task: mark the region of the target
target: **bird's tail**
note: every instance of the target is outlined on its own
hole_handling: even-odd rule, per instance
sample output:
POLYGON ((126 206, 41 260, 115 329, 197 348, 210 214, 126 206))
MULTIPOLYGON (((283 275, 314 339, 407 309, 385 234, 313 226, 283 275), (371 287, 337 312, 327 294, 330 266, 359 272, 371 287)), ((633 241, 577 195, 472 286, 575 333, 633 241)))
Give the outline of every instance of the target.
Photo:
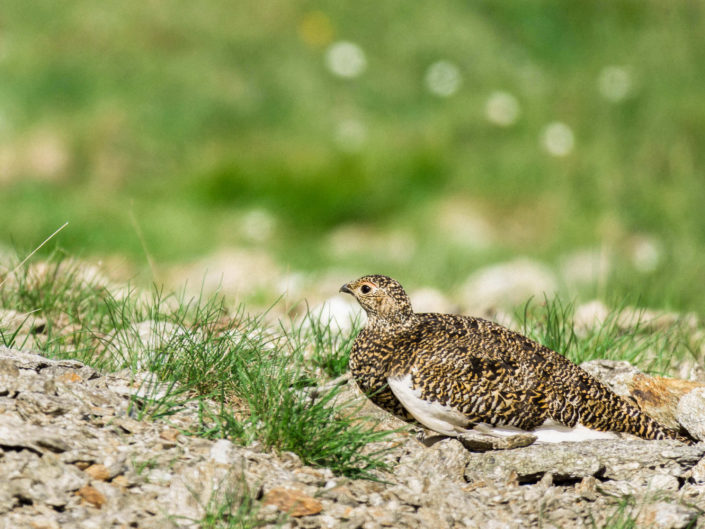
POLYGON ((627 428, 623 431, 637 435, 646 439, 662 440, 663 439, 673 439, 690 445, 694 444, 694 440, 682 435, 676 431, 663 426, 654 419, 644 412, 624 399, 620 398, 629 409, 627 411, 627 428))
POLYGON ((689 444, 695 443, 691 439, 682 435, 678 432, 665 427, 629 401, 613 392, 605 385, 583 371, 578 374, 579 380, 578 385, 581 398, 574 400, 575 404, 572 410, 568 407, 563 410, 563 421, 578 422, 587 427, 602 431, 611 431, 628 433, 646 439, 673 439, 689 444))

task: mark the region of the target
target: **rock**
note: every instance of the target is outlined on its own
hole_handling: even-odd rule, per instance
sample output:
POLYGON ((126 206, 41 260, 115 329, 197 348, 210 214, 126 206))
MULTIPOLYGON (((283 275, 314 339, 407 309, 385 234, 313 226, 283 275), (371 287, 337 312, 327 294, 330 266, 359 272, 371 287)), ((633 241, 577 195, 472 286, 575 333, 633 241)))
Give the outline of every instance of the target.
POLYGON ((608 322, 623 330, 631 330, 636 329, 652 331, 671 331, 675 325, 688 329, 692 335, 697 332, 699 321, 698 317, 691 313, 685 314, 652 310, 632 307, 626 307, 616 314, 600 300, 593 300, 576 307, 573 317, 574 327, 578 336, 583 337, 587 335, 589 331, 598 328, 608 322))
POLYGON ((88 467, 84 470, 90 477, 97 480, 106 481, 111 477, 110 472, 106 466, 101 464, 93 464, 88 467))
POLYGON ((502 307, 512 307, 526 302, 529 298, 534 297, 542 300, 545 293, 550 296, 557 290, 557 282, 554 274, 549 268, 538 262, 524 258, 480 269, 473 273, 463 284, 460 289, 461 295, 461 303, 466 312, 477 313, 489 308, 502 307))
POLYGON ((236 450, 232 442, 226 439, 217 440, 211 447, 209 457, 216 463, 228 465, 233 463, 236 457, 236 450))
POLYGON ((170 428, 163 431, 159 434, 160 438, 166 441, 172 442, 176 442, 181 434, 178 430, 170 428))
POLYGON ((701 459, 690 471, 688 477, 694 482, 698 484, 705 484, 705 459, 701 459))
POLYGON ((573 316, 573 326, 578 337, 583 338, 587 336, 590 331, 602 325, 609 317, 611 311, 601 300, 592 300, 576 307, 573 316))
MULTIPOLYGON (((696 358, 684 358, 679 360, 678 365, 672 367, 675 369, 674 376, 684 380, 696 381, 701 383, 705 383, 705 369, 696 358)), ((699 336, 697 340, 702 340, 699 336)), ((701 344, 696 347, 700 348, 701 344)), ((691 341, 693 339, 691 334, 691 341)))
POLYGON ((150 483, 155 484, 168 485, 171 481, 173 477, 173 474, 167 471, 162 469, 157 468, 151 470, 147 475, 147 479, 150 483))
POLYGON ((646 505, 642 508, 637 517, 636 522, 636 527, 646 527, 654 529, 681 529, 687 527, 691 527, 691 525, 698 515, 698 510, 677 504, 661 501, 652 504, 646 505))
POLYGON ((597 284, 605 281, 610 271, 611 265, 611 261, 609 253, 603 249, 589 249, 578 251, 567 255, 561 258, 559 262, 559 270, 564 283, 568 286, 597 284))
POLYGON ((61 529, 56 519, 56 515, 52 516, 38 516, 33 518, 30 525, 34 529, 61 529))
MULTIPOLYGON (((406 448, 411 452, 404 459, 398 470, 401 475, 416 475, 429 476, 433 475, 447 481, 459 481, 463 480, 463 474, 471 455, 458 440, 451 438, 443 438, 429 448, 424 448, 423 445, 412 442, 406 448)), ((410 488, 419 491, 424 489, 412 484, 410 488)))
POLYGON ((264 497, 262 503, 265 505, 274 505, 282 512, 294 517, 298 517, 318 514, 323 508, 321 503, 317 500, 295 489, 289 489, 280 487, 270 490, 264 497))
POLYGON ((516 332, 523 333, 522 327, 511 313, 505 310, 498 308, 489 308, 483 311, 470 314, 473 316, 479 316, 483 318, 496 323, 516 332))
POLYGON ((61 452, 69 450, 70 446, 65 440, 67 436, 65 432, 58 428, 44 428, 25 423, 17 415, 7 414, 2 414, 0 417, 0 448, 20 449, 25 448, 33 450, 40 453, 45 449, 49 449, 55 452, 61 452))
POLYGON ((79 496, 88 503, 97 508, 101 508, 105 504, 106 500, 105 496, 95 488, 89 485, 87 485, 77 490, 77 495, 79 496))
POLYGON ((78 374, 74 372, 69 372, 62 374, 57 377, 56 382, 60 383, 69 384, 82 381, 82 377, 78 374))
POLYGON ((605 384, 614 392, 623 397, 631 397, 630 389, 634 378, 637 374, 641 374, 641 371, 626 361, 617 361, 611 360, 599 359, 584 362, 579 366, 591 375, 605 384))
MULTIPOLYGON (((684 425, 680 422, 678 414, 679 403, 682 397, 696 388, 705 388, 702 383, 664 377, 636 374, 630 386, 630 392, 631 396, 643 410, 662 424, 672 429, 677 430, 684 425)), ((697 398, 692 398, 683 409, 688 413, 690 405, 697 405, 697 398)))
POLYGON ((80 362, 68 359, 62 360, 51 360, 38 354, 26 351, 21 351, 2 346, 0 346, 0 357, 5 362, 11 362, 18 369, 32 370, 37 372, 52 367, 66 369, 82 369, 88 367, 80 362))
POLYGON ((16 332, 19 335, 26 335, 43 332, 46 326, 47 320, 30 313, 23 313, 10 309, 0 309, 0 330, 10 335, 16 332))
POLYGON ((697 387, 684 395, 678 400, 676 414, 676 419, 681 426, 686 429, 691 436, 699 440, 705 440, 705 387, 697 387))
POLYGON ((657 474, 646 478, 646 485, 647 489, 654 492, 661 491, 678 491, 680 484, 678 479, 674 476, 666 474, 657 474))
POLYGON ((621 311, 618 317, 617 322, 620 328, 625 329, 639 328, 643 330, 656 331, 672 331, 675 325, 694 331, 699 326, 699 319, 695 314, 691 313, 682 314, 675 312, 668 312, 632 307, 628 307, 621 311))
POLYGON ((12 360, 5 358, 0 359, 0 376, 5 377, 17 378, 20 374, 19 368, 15 364, 12 360))
MULTIPOLYGON (((332 324, 334 329, 340 330, 342 332, 350 332, 356 322, 363 322, 366 317, 361 307, 348 296, 344 297, 337 295, 328 299, 321 304, 313 307, 310 311, 310 315, 316 323, 320 322, 321 325, 326 326, 332 324)), ((310 320, 306 319, 303 323, 304 327, 310 327, 310 320)))
POLYGON ((597 499, 598 495, 597 487, 599 482, 594 476, 585 476, 580 482, 576 484, 575 489, 576 493, 580 496, 590 501, 594 501, 597 499))
POLYGON ((645 468, 649 468, 649 474, 663 474, 679 477, 696 464, 705 452, 705 445, 690 446, 674 441, 620 440, 598 440, 576 443, 534 444, 522 449, 471 455, 466 472, 466 478, 473 480, 478 473, 489 476, 494 479, 506 479, 510 474, 515 473, 520 483, 529 483, 538 481, 546 473, 553 473, 555 481, 575 481, 590 476, 615 480, 629 480, 642 473, 645 468))
POLYGON ((580 367, 605 384, 618 394, 631 399, 644 411, 666 427, 676 430, 683 428, 689 431, 693 428, 692 436, 697 439, 702 439, 704 425, 700 418, 705 410, 705 403, 703 399, 705 388, 704 383, 672 378, 646 375, 625 361, 597 360, 583 363, 580 367), (687 395, 691 395, 685 401, 681 402, 687 395))
MULTIPOLYGON (((409 427, 366 402, 358 413, 382 419, 377 428, 399 431, 365 449, 369 453, 382 450, 389 469, 375 472, 376 481, 335 476, 329 469, 308 466, 294 453, 267 451, 256 443, 244 447, 229 440, 206 439, 188 433, 203 430, 203 414, 197 402, 188 402, 165 420, 146 421, 127 414, 129 403, 144 393, 140 388, 152 379, 148 373, 127 370, 103 375, 75 361, 50 359, 30 353, 0 347, 0 404, 0 529, 27 527, 183 529, 204 525, 206 514, 222 513, 223 524, 247 513, 251 502, 256 525, 309 528, 396 528, 405 529, 469 527, 525 528, 606 526, 626 494, 633 495, 635 505, 648 505, 656 491, 659 501, 672 504, 682 501, 705 508, 705 474, 703 470, 705 445, 687 446, 675 442, 614 440, 519 447, 510 450, 472 453, 457 439, 437 437, 422 445, 409 427)), ((340 398, 361 398, 356 386, 341 376, 340 398)), ((163 395, 163 388, 157 384, 154 391, 163 395)))
POLYGON ((442 313, 452 313, 457 312, 457 307, 452 304, 441 292, 433 288, 427 287, 412 291, 409 295, 411 302, 415 312, 442 313))
POLYGON ((232 248, 221 251, 188 265, 175 267, 168 273, 169 283, 174 286, 177 291, 185 287, 195 295, 221 292, 225 295, 240 298, 252 295, 260 291, 269 291, 270 287, 280 275, 280 270, 269 254, 261 251, 236 249, 232 248))
POLYGON ((528 446, 537 440, 537 436, 530 434, 518 434, 505 437, 499 437, 477 433, 470 431, 457 437, 466 449, 473 451, 502 450, 506 450, 528 446))

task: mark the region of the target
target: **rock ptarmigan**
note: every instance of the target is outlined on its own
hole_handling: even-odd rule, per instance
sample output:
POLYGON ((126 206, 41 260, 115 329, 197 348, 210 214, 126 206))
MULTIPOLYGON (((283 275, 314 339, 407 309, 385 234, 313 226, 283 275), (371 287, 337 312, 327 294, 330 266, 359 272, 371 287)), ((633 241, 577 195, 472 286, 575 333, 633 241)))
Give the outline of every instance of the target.
POLYGON ((409 422, 416 422, 440 434, 462 438, 467 434, 479 433, 497 438, 516 437, 529 432, 530 442, 558 442, 617 437, 615 432, 624 432, 648 439, 676 439, 686 442, 690 440, 663 426, 563 356, 522 335, 487 320, 459 315, 413 312, 408 296, 397 281, 383 275, 368 275, 342 286, 339 291, 353 295, 368 315, 368 321, 355 340, 350 357, 350 370, 359 387, 378 406, 409 422))

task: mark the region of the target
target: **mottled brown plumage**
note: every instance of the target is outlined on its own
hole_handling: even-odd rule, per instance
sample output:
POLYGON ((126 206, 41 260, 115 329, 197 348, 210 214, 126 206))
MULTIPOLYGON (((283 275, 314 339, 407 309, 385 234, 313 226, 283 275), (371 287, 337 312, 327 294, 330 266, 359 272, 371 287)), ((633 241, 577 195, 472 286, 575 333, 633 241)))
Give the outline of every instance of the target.
POLYGON ((563 356, 522 335, 484 319, 448 314, 414 313, 405 291, 397 281, 382 275, 369 275, 344 285, 340 291, 352 294, 368 314, 368 323, 356 339, 350 357, 351 372, 361 389, 380 407, 408 421, 415 419, 390 388, 389 381, 409 377, 412 392, 425 402, 441 404, 460 416, 459 429, 470 429, 480 424, 531 431, 550 420, 572 428, 578 424, 597 431, 627 432, 647 439, 685 439, 661 425, 563 356))

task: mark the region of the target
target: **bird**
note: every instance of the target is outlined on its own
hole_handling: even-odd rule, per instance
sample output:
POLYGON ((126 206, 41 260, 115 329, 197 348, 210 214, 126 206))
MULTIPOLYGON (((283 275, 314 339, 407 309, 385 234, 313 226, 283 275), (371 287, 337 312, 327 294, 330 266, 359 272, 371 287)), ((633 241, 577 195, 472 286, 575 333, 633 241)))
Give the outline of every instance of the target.
POLYGON ((482 318, 451 314, 414 312, 409 298, 401 284, 388 276, 373 274, 344 284, 339 291, 352 295, 367 313, 367 322, 355 339, 350 354, 349 365, 352 376, 361 390, 379 407, 405 421, 422 426, 443 436, 462 438, 472 433, 498 439, 529 435, 531 442, 549 443, 616 438, 623 432, 647 439, 674 439, 691 444, 691 440, 665 427, 562 355, 521 334, 482 318))

